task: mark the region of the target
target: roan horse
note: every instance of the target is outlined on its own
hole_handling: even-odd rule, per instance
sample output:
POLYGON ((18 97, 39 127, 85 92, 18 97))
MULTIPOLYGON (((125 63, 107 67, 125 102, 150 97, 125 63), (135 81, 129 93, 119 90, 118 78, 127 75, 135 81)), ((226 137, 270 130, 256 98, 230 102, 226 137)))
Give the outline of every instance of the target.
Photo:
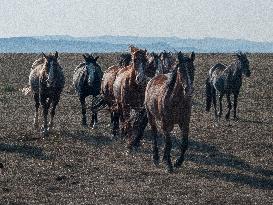
POLYGON ((56 50, 55 54, 46 55, 42 53, 43 57, 38 59, 33 63, 29 78, 29 82, 31 90, 34 94, 35 106, 36 107, 34 121, 34 127, 38 129, 38 114, 40 103, 41 103, 43 110, 43 125, 41 129, 43 135, 48 137, 49 132, 49 128, 53 128, 53 119, 55 114, 55 110, 58 103, 60 99, 60 95, 64 87, 65 80, 62 67, 58 64, 58 53, 56 50), (49 125, 47 119, 48 111, 52 103, 52 108, 50 114, 51 117, 49 125))
MULTIPOLYGON (((92 55, 88 54, 83 54, 84 62, 77 66, 74 72, 73 77, 73 83, 76 91, 79 97, 82 108, 82 124, 83 126, 87 126, 86 112, 86 105, 85 100, 87 96, 91 95, 95 97, 100 94, 101 78, 102 80, 103 73, 100 67, 97 63, 98 56, 94 58, 92 55)), ((92 121, 91 119, 92 128, 95 128, 98 121, 97 116, 97 112, 92 112, 92 121)))
POLYGON ((237 117, 236 111, 237 105, 238 97, 242 83, 242 73, 249 77, 251 73, 249 69, 249 62, 246 55, 240 52, 236 54, 238 59, 233 63, 228 66, 219 63, 213 66, 209 71, 209 75, 206 81, 206 111, 210 111, 212 100, 214 105, 214 110, 216 121, 219 120, 222 114, 222 99, 224 95, 226 95, 228 104, 228 111, 225 117, 227 121, 229 120, 232 107, 230 96, 232 93, 234 96, 234 118, 236 121, 237 117), (216 98, 216 94, 217 90, 219 93, 219 104, 220 108, 219 113, 217 113, 216 98))
POLYGON ((177 160, 174 166, 177 168, 181 166, 184 160, 184 155, 188 147, 188 139, 190 118, 191 114, 192 98, 194 75, 195 68, 193 63, 196 55, 192 52, 191 57, 185 57, 180 51, 178 54, 178 62, 172 72, 167 74, 160 74, 151 79, 146 87, 145 96, 145 107, 147 111, 148 119, 150 125, 153 133, 153 160, 155 165, 158 165, 159 161, 159 154, 157 142, 157 126, 156 122, 158 121, 165 137, 165 146, 163 159, 167 165, 167 170, 172 173, 173 167, 171 159, 171 153, 172 143, 170 133, 173 129, 175 124, 178 124, 182 132, 182 140, 179 144, 180 150, 180 156, 177 160))
POLYGON ((143 107, 145 88, 148 81, 149 77, 153 77, 155 74, 155 69, 149 69, 149 63, 147 54, 146 50, 139 49, 135 47, 131 47, 132 63, 128 66, 123 68, 118 72, 115 80, 113 86, 114 96, 122 125, 122 135, 127 136, 129 140, 128 147, 130 150, 134 145, 134 141, 131 135, 132 128, 131 123, 131 110, 134 109, 136 113, 141 112, 144 106, 143 107))

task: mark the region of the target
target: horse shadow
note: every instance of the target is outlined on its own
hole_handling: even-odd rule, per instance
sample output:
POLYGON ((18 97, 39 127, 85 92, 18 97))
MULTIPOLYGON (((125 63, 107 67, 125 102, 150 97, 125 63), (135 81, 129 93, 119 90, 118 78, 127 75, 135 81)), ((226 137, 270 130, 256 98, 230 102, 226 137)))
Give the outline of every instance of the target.
MULTIPOLYGON (((247 185, 253 188, 267 190, 273 190, 273 170, 269 170, 259 166, 252 165, 244 160, 234 155, 226 153, 221 152, 216 146, 211 144, 200 142, 194 139, 189 139, 189 146, 188 151, 185 156, 185 161, 189 161, 197 164, 204 165, 213 166, 213 170, 203 168, 199 168, 192 171, 195 174, 200 175, 209 179, 215 179, 215 178, 230 182, 238 183, 243 185, 247 185), (235 171, 232 173, 223 171, 224 166, 226 168, 231 168, 235 171), (214 169, 217 168, 217 170, 214 169)), ((145 139, 152 142, 152 135, 150 130, 145 133, 145 139)), ((173 145, 174 149, 178 150, 178 139, 173 136, 173 145)), ((163 137, 159 135, 158 140, 160 147, 164 146, 164 141, 163 137)), ((146 154, 152 154, 152 150, 150 147, 150 150, 145 149, 141 150, 146 154)))
POLYGON ((28 145, 18 145, 12 144, 0 143, 0 152, 15 153, 17 153, 25 157, 29 158, 33 158, 41 160, 49 160, 53 157, 48 156, 44 153, 42 148, 38 147, 36 147, 28 145))
POLYGON ((93 134, 88 131, 84 130, 68 131, 70 130, 62 130, 61 134, 67 138, 71 138, 70 139, 82 141, 88 144, 96 147, 100 147, 109 145, 113 143, 113 139, 110 137, 101 132, 95 131, 97 132, 93 134))

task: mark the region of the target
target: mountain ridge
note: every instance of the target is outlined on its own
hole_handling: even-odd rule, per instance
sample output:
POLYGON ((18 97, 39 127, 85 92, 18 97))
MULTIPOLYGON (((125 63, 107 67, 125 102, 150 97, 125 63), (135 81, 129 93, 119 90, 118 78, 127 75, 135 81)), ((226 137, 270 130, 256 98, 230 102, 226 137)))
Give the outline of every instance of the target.
POLYGON ((0 38, 0 53, 24 53, 47 52, 57 50, 60 52, 74 53, 89 52, 100 52, 104 53, 109 52, 128 52, 128 45, 133 45, 150 50, 148 51, 160 52, 164 50, 171 51, 178 51, 189 52, 193 51, 201 53, 212 53, 210 52, 228 53, 240 51, 254 53, 273 53, 273 42, 259 42, 240 39, 231 39, 208 37, 201 39, 187 38, 185 39, 177 37, 149 37, 127 36, 114 36, 108 35, 88 37, 75 37, 67 35, 47 35, 43 36, 30 36, 20 37, 0 38))

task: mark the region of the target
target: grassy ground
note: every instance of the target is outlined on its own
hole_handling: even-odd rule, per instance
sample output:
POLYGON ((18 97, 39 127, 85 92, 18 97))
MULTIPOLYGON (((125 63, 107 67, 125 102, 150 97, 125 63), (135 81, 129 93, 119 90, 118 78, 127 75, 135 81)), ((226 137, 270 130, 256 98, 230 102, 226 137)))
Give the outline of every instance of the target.
MULTIPOLYGON (((31 64, 37 58, 39 54, 0 54, 0 204, 161 204, 273 204, 273 108, 272 104, 273 94, 273 54, 248 54, 252 73, 251 78, 244 78, 242 90, 239 98, 238 113, 240 120, 236 122, 232 121, 230 126, 223 120, 218 128, 213 127, 213 115, 204 112, 204 83, 208 69, 217 62, 230 63, 234 60, 234 56, 227 54, 198 54, 195 61, 196 69, 194 103, 191 121, 190 145, 186 156, 186 160, 181 169, 172 174, 166 173, 163 165, 156 167, 152 164, 151 155, 151 136, 149 126, 146 130, 140 152, 127 155, 124 139, 110 137, 109 114, 106 110, 99 113, 99 126, 97 130, 85 129, 80 126, 81 119, 80 104, 74 93, 72 85, 72 74, 75 67, 82 60, 80 54, 60 54, 61 62, 65 72, 66 84, 61 100, 56 112, 56 121, 54 131, 47 139, 37 139, 38 134, 32 127, 34 103, 31 97, 22 95, 19 90, 27 84, 31 64)), ((117 54, 102 54, 99 61, 103 69, 116 63, 117 54)), ((176 128, 173 133, 174 142, 179 139, 180 131, 176 128)), ((176 143, 174 143, 173 156, 177 155, 176 143)), ((160 142, 161 156, 164 142, 161 138, 160 142)))

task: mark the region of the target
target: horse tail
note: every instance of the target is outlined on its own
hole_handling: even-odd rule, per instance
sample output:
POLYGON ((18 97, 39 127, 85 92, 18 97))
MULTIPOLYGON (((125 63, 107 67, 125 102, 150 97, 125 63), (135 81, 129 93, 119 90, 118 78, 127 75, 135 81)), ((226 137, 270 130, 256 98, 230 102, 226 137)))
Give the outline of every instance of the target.
POLYGON ((168 84, 168 87, 167 96, 169 96, 173 90, 176 82, 177 74, 177 68, 173 70, 171 74, 171 78, 168 84))
POLYGON ((213 89, 211 84, 210 81, 209 76, 206 80, 205 91, 206 89, 206 111, 209 112, 211 107, 212 98, 213 96, 212 89, 213 89))

